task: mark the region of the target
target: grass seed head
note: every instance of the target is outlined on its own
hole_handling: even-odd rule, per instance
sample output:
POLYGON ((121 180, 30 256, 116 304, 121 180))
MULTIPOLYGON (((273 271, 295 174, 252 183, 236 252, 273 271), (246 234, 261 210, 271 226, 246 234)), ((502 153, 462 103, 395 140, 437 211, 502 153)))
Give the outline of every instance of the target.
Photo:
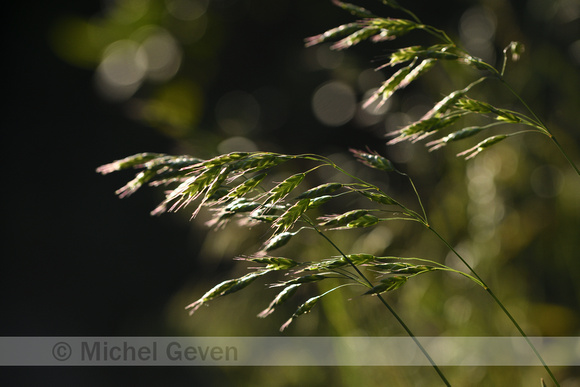
POLYGON ((384 279, 377 285, 372 288, 364 294, 367 295, 374 295, 398 289, 406 283, 408 277, 404 276, 393 276, 388 278, 384 279))
POLYGON ((339 183, 326 183, 313 188, 306 191, 297 196, 297 199, 308 198, 314 198, 332 193, 339 189, 343 187, 343 184, 339 183))
POLYGON ((286 287, 276 296, 266 309, 259 313, 256 317, 264 318, 273 313, 274 309, 278 306, 286 301, 295 294, 300 284, 294 284, 286 287))
POLYGON ((359 161, 365 165, 370 167, 376 169, 388 172, 395 171, 395 167, 391 161, 380 155, 378 153, 366 152, 354 149, 350 149, 350 151, 355 157, 359 161))

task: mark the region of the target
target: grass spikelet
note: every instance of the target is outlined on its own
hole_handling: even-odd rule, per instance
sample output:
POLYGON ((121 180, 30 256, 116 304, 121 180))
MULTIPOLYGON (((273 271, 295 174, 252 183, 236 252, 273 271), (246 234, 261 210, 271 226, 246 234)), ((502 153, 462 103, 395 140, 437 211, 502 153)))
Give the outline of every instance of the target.
POLYGON ((133 180, 129 181, 126 185, 114 192, 121 198, 124 198, 130 196, 136 191, 144 184, 150 181, 157 173, 153 170, 145 170, 138 173, 133 180))
POLYGON ((416 29, 423 27, 416 23, 409 20, 404 19, 386 18, 374 18, 367 21, 368 25, 373 26, 379 27, 381 31, 378 36, 373 37, 373 41, 377 41, 392 40, 399 37, 403 36, 416 29))
POLYGON ((333 3, 337 6, 349 12, 354 16, 364 18, 372 18, 376 17, 373 13, 362 7, 354 5, 349 3, 345 3, 338 0, 333 0, 333 3))
POLYGON ((430 59, 459 60, 460 56, 450 51, 454 49, 454 46, 447 44, 442 44, 440 45, 434 45, 429 47, 417 46, 406 47, 398 50, 391 54, 388 65, 391 66, 415 60, 415 58, 430 59))
POLYGON ((218 167, 242 159, 246 158, 252 154, 248 152, 233 152, 231 153, 225 154, 217 156, 202 163, 199 167, 208 168, 218 167))
POLYGON ((305 40, 305 46, 309 47, 339 38, 350 35, 360 29, 361 27, 360 23, 354 22, 338 26, 340 27, 333 28, 321 34, 307 38, 305 40))
POLYGON ((263 172, 252 177, 246 180, 242 183, 237 186, 227 193, 219 202, 227 202, 233 199, 237 199, 242 197, 251 191, 259 185, 264 179, 267 175, 267 173, 263 172))
POLYGON ((422 61, 419 65, 415 66, 411 72, 400 82, 396 89, 397 90, 404 88, 414 81, 429 70, 436 64, 437 60, 432 58, 430 59, 426 59, 422 61))
POLYGON ((365 26, 345 38, 342 39, 332 45, 331 49, 337 50, 341 50, 346 49, 357 44, 374 36, 380 33, 381 29, 377 27, 373 26, 365 26))
POLYGON ((96 169, 97 172, 105 175, 113 172, 118 171, 129 168, 141 166, 148 161, 165 156, 164 154, 145 152, 126 157, 101 166, 96 169))
POLYGON ((280 330, 281 332, 288 328, 288 327, 292 322, 295 318, 306 313, 310 312, 311 310, 318 301, 324 294, 318 296, 312 297, 306 301, 306 302, 299 306, 299 307, 294 313, 291 318, 284 323, 281 327, 280 330))
POLYGON ((319 226, 325 226, 340 227, 345 226, 349 223, 369 213, 369 210, 357 209, 359 210, 353 210, 342 214, 326 216, 321 217, 318 219, 322 221, 319 226))
POLYGON ((313 188, 306 191, 302 193, 296 197, 297 199, 310 198, 314 198, 330 194, 343 187, 343 184, 339 183, 325 183, 313 188))
POLYGON ((152 211, 151 215, 157 215, 166 211, 167 209, 167 205, 173 201, 175 202, 169 209, 169 211, 177 211, 196 199, 203 194, 205 190, 217 177, 221 169, 218 165, 204 170, 197 175, 192 176, 183 182, 175 189, 168 194, 165 199, 156 209, 152 211))
POLYGON ((307 271, 324 271, 331 270, 346 266, 349 263, 342 257, 335 258, 327 259, 317 262, 313 263, 303 268, 298 272, 307 271))
POLYGON ((245 198, 238 198, 223 208, 223 211, 236 214, 241 213, 253 211, 260 206, 260 202, 250 201, 245 198))
POLYGON ((293 233, 289 232, 283 232, 272 237, 266 244, 263 249, 263 251, 268 252, 272 251, 281 247, 287 244, 291 238, 299 232, 300 231, 297 231, 293 233))
POLYGON ((407 280, 407 276, 391 276, 393 277, 386 278, 380 281, 380 283, 372 288, 364 294, 367 295, 375 295, 390 291, 396 290, 405 284, 407 280))
POLYGON ((317 207, 327 202, 333 198, 335 197, 330 195, 329 195, 325 195, 323 196, 317 197, 310 200, 309 207, 309 209, 312 209, 317 207))
POLYGON ((230 164, 232 171, 241 171, 246 174, 259 171, 276 166, 293 158, 292 156, 277 154, 278 153, 260 152, 252 153, 230 164))
POLYGON ((258 271, 250 273, 240 278, 227 280, 215 286, 204 294, 201 298, 185 307, 185 309, 190 309, 189 314, 193 314, 200 306, 214 299, 240 290, 246 287, 259 277, 271 271, 269 270, 262 271, 258 271))
POLYGON ((275 308, 286 301, 295 294, 298 288, 302 284, 293 284, 284 288, 273 300, 266 309, 259 313, 256 317, 263 318, 268 316, 273 313, 275 308))
POLYGON ((459 118, 468 113, 452 113, 447 116, 435 113, 434 110, 428 113, 421 119, 393 133, 393 134, 398 136, 386 143, 392 145, 407 140, 413 142, 419 141, 430 135, 436 131, 447 127, 455 123, 459 118))
POLYGON ((381 97, 381 100, 377 106, 377 109, 385 103, 391 96, 394 92, 400 88, 400 85, 403 81, 408 75, 413 67, 415 62, 413 62, 407 66, 400 69, 391 76, 388 80, 383 83, 363 105, 363 108, 367 108, 381 97))
POLYGON ((286 231, 291 228, 300 217, 303 214, 310 208, 310 199, 306 198, 300 200, 292 206, 277 219, 273 226, 277 228, 275 234, 286 231))
POLYGON ((481 101, 476 100, 469 98, 461 98, 457 103, 457 107, 464 110, 476 113, 483 114, 491 113, 495 114, 497 120, 502 121, 509 123, 523 123, 522 119, 512 112, 505 109, 497 108, 488 103, 481 101))
POLYGON ((273 270, 287 270, 294 267, 299 265, 299 263, 293 260, 288 258, 278 257, 253 257, 249 258, 240 258, 240 259, 253 262, 267 265, 264 269, 273 270))
POLYGON ((352 221, 347 224, 347 228, 361 228, 373 226, 379 223, 379 219, 375 216, 370 214, 366 214, 353 221, 352 221))
POLYGON ((353 149, 350 149, 350 151, 355 157, 359 161, 365 165, 372 168, 388 172, 395 171, 395 168, 392 162, 384 157, 379 155, 378 153, 371 153, 353 149))
POLYGON ((264 202, 266 204, 274 204, 278 202, 284 198, 302 182, 306 175, 305 173, 299 173, 289 177, 270 190, 267 194, 267 197, 264 202))
POLYGON ((369 199, 374 202, 385 205, 399 205, 399 203, 395 200, 387 195, 381 192, 368 191, 364 190, 358 190, 355 192, 357 192, 361 194, 369 199))
POLYGON ((222 188, 222 185, 227 179, 231 169, 227 164, 220 171, 214 179, 209 185, 206 190, 203 198, 197 209, 193 212, 192 217, 193 219, 199 212, 203 205, 204 206, 207 201, 211 200, 212 196, 222 188))
POLYGON ((340 285, 336 287, 329 290, 324 293, 309 299, 304 303, 298 307, 298 308, 286 323, 283 324, 280 329, 281 332, 285 330, 292 322, 295 318, 306 313, 310 312, 315 305, 318 301, 320 299, 330 293, 346 285, 340 285))
POLYGON ((459 157, 463 157, 464 155, 466 160, 473 158, 487 148, 503 140, 509 136, 507 135, 497 135, 488 138, 482 141, 473 147, 456 155, 459 157))
POLYGON ((346 256, 351 263, 358 266, 359 265, 365 264, 372 261, 376 259, 376 256, 369 254, 361 253, 359 254, 349 254, 346 256))
POLYGON ((438 268, 432 266, 422 265, 418 265, 407 263, 402 263, 394 262, 392 263, 384 263, 376 264, 372 265, 372 268, 386 274, 396 273, 397 274, 403 274, 416 275, 424 273, 431 271, 438 270, 438 268))
POLYGON ((433 151, 440 148, 444 146, 448 143, 468 138, 477 134, 486 128, 485 127, 473 126, 471 127, 467 127, 460 130, 452 133, 440 139, 427 143, 426 146, 430 147, 429 151, 433 151))
POLYGON ((316 282, 317 282, 325 279, 329 277, 323 274, 311 274, 309 275, 301 276, 285 282, 271 285, 271 287, 277 287, 290 285, 307 283, 316 282))

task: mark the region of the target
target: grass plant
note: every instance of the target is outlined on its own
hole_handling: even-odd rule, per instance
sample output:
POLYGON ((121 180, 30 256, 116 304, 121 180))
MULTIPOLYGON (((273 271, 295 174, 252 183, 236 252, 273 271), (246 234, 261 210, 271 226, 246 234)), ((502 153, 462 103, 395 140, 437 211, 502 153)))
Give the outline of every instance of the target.
MULTIPOLYGON (((417 344, 445 385, 451 384, 409 327, 383 295, 431 273, 444 271, 467 278, 487 292, 521 335, 525 338, 554 384, 559 386, 558 381, 509 310, 478 273, 429 220, 423 201, 411 177, 397 168, 391 161, 373 151, 350 150, 358 161, 371 168, 406 178, 415 195, 416 203, 404 203, 372 183, 351 174, 327 157, 315 154, 292 155, 269 152, 232 152, 204 160, 189 156, 173 156, 155 153, 141 153, 101 166, 97 171, 104 174, 126 169, 139 169, 136 177, 116 192, 121 197, 129 196, 144 185, 166 187, 165 200, 151 212, 156 215, 191 208, 193 218, 205 207, 212 215, 208 225, 218 229, 229 222, 237 222, 240 227, 250 228, 265 224, 269 232, 260 249, 251 255, 236 258, 250 265, 248 274, 218 284, 186 307, 190 314, 211 301, 244 289, 260 277, 274 277, 269 287, 281 290, 257 317, 266 318, 281 305, 292 300, 299 288, 323 282, 332 283, 331 287, 301 303, 279 330, 284 331, 298 318, 312 310, 323 297, 346 286, 362 287, 361 294, 378 299, 417 344), (440 240, 465 267, 465 271, 442 264, 436 258, 384 256, 349 250, 328 235, 333 231, 372 228, 382 222, 408 221, 417 223, 440 240), (313 233, 334 249, 335 255, 311 261, 275 255, 275 251, 306 233, 313 233), (309 176, 322 169, 331 169, 343 178, 313 186, 308 185, 309 176), (278 177, 282 164, 298 173, 288 173, 281 181, 270 181, 274 170, 278 177), (337 213, 326 210, 347 202, 355 205, 337 213)), ((523 45, 512 41, 503 51, 503 60, 499 69, 470 54, 441 30, 425 24, 412 12, 393 0, 381 0, 382 4, 407 18, 379 17, 367 9, 338 1, 333 3, 354 15, 358 19, 306 39, 306 47, 332 41, 332 49, 343 50, 368 40, 375 43, 394 40, 415 31, 424 32, 430 44, 402 47, 391 52, 388 62, 379 69, 392 69, 393 73, 364 104, 379 106, 441 62, 449 61, 474 69, 478 76, 470 83, 444 97, 419 119, 389 134, 388 144, 425 141, 430 152, 440 149, 452 142, 465 141, 477 135, 482 139, 457 154, 460 158, 471 159, 498 143, 529 132, 546 135, 580 177, 580 171, 550 130, 506 81, 505 75, 508 59, 517 60, 523 52, 523 45), (500 82, 521 106, 522 111, 503 108, 471 96, 471 92, 485 82, 500 82), (475 126, 461 126, 466 116, 479 116, 485 123, 475 126), (506 130, 491 135, 490 128, 501 127, 506 130)))

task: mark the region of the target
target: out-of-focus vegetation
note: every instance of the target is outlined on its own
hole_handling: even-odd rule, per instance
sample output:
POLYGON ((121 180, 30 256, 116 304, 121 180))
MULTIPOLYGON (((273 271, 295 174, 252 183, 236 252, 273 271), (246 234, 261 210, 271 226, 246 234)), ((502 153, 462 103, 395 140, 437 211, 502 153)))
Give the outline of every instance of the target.
MULTIPOLYGON (((580 332, 580 239, 580 180, 549 140, 535 133, 502 142, 468 162, 454 156, 462 149, 452 145, 431 154, 421 146, 403 143, 387 147, 384 135, 420 117, 440 98, 465 84, 474 74, 452 65, 434 68, 433 72, 378 110, 362 109, 362 100, 389 75, 389 70, 376 71, 394 47, 387 42, 336 52, 325 46, 304 48, 303 39, 350 19, 327 1, 193 0, 109 1, 101 13, 88 20, 66 15, 55 23, 50 40, 56 52, 73 65, 94 69, 95 89, 105 98, 124 107, 128 115, 154 127, 175 140, 175 152, 205 157, 232 151, 270 150, 289 153, 322 152, 363 178, 377 180, 402 202, 414 203, 413 193, 401 178, 379 176, 357 165, 347 154, 348 147, 371 147, 386 155, 414 178, 434 225, 476 267, 530 335, 575 336, 580 332)), ((580 4, 567 0, 518 2, 482 0, 409 5, 424 21, 453 33, 470 52, 493 64, 501 59, 501 49, 514 39, 523 42, 526 49, 519 62, 510 64, 505 77, 545 121, 577 164, 580 156, 580 4)), ((275 294, 264 291, 259 280, 242 293, 217 301, 191 318, 183 309, 218 281, 245 273, 245 264, 232 264, 230 258, 257 250, 259 236, 231 224, 219 233, 208 232, 197 260, 206 280, 193 281, 167 302, 165 331, 151 334, 224 336, 275 335, 297 305, 287 305, 265 320, 255 318, 275 294)), ((468 281, 440 272, 408 283, 403 290, 387 297, 417 335, 493 336, 518 334, 507 319, 484 292, 468 281)), ((328 296, 309 315, 296 320, 288 332, 299 335, 403 335, 401 329, 375 299, 362 298, 347 289, 328 296)), ((247 385, 350 384, 431 385, 437 376, 429 369, 372 368, 361 370, 351 368, 223 369, 223 377, 247 385)), ((456 264, 444 245, 412 223, 388 223, 367 232, 336 233, 336 238, 353 252, 426 257, 452 266, 456 264)), ((489 368, 445 370, 456 385, 519 385, 522 380, 536 380, 543 375, 541 368, 489 368)), ((314 235, 296 240, 285 253, 307 258, 335 254, 314 235)), ((480 90, 481 97, 492 96, 496 105, 517 109, 517 101, 499 85, 490 84, 480 90)), ((554 369, 563 386, 579 382, 577 369, 554 369)), ((387 17, 392 10, 369 0, 364 5, 387 17)), ((203 232, 204 213, 191 225, 195 233, 203 232)), ((319 176, 322 182, 334 176, 319 176)))

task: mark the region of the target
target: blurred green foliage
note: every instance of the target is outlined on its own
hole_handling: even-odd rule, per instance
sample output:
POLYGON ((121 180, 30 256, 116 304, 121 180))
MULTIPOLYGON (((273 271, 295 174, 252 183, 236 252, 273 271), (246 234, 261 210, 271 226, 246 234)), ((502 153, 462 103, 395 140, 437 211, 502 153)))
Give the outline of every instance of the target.
MULTIPOLYGON (((454 156, 462 149, 452 145, 431 154, 418 145, 400 144, 386 148, 383 135, 420 116, 435 101, 473 79, 473 74, 449 64, 436 69, 416 86, 398 95, 377 118, 360 107, 364 95, 386 77, 369 70, 382 64, 382 54, 394 48, 385 42, 338 53, 324 47, 303 49, 303 39, 349 19, 326 1, 120 0, 107 3, 102 13, 89 19, 67 16, 56 22, 50 39, 56 52, 71 64, 95 70, 95 85, 104 97, 126 108, 127 114, 154 127, 175 140, 176 150, 203 157, 234 150, 280 150, 287 153, 313 151, 328 155, 363 178, 377 180, 399 200, 414 206, 413 194, 401 179, 380 177, 347 157, 347 147, 368 145, 386 155, 415 179, 431 220, 489 282, 529 335, 572 336, 580 334, 580 200, 580 179, 546 138, 533 134, 507 140, 467 162, 454 156), (353 116, 336 127, 319 122, 310 104, 316 89, 327 82, 340 82, 357 97, 353 116)), ((431 24, 448 29, 466 45, 493 63, 510 40, 521 40, 526 48, 519 62, 508 66, 506 78, 550 126, 574 161, 580 160, 580 39, 580 5, 572 1, 531 1, 483 0, 407 5, 431 24)), ((267 320, 255 318, 276 293, 264 290, 260 279, 241 294, 234 294, 189 317, 183 308, 219 281, 246 273, 243 264, 222 263, 236 256, 255 251, 262 242, 259 234, 229 224, 221 233, 207 233, 198 260, 207 280, 193 282, 167 302, 165 335, 277 336, 279 327, 297 307, 291 304, 280 308, 267 320), (228 271, 216 272, 218 266, 228 271)), ((507 319, 482 290, 466 280, 447 273, 434 273, 407 284, 401 291, 388 295, 392 304, 417 335, 493 336, 517 334, 507 319)), ((288 368, 268 369, 223 369, 223 379, 239 385, 433 385, 437 377, 430 368, 288 368)), ((404 334, 379 303, 346 288, 327 297, 308 315, 296 320, 289 332, 298 335, 400 335, 404 334)), ((352 252, 425 257, 452 266, 456 263, 443 245, 414 224, 390 223, 366 232, 353 231, 331 234, 352 252)), ((456 385, 520 385, 522 380, 537 380, 544 375, 540 368, 450 368, 444 370, 456 385)), ((329 256, 334 252, 314 235, 303 235, 279 253, 307 257, 329 256)), ((497 83, 481 88, 481 100, 493 95, 494 104, 514 109, 518 102, 497 83)), ((554 369, 563 386, 578 383, 580 375, 575 368, 554 369)), ((389 9, 369 0, 364 5, 387 17, 389 9)), ((197 233, 206 219, 202 213, 193 227, 197 233)), ((301 289, 299 295, 305 300, 312 295, 301 289)), ((321 174, 319 183, 332 177, 321 174)))

